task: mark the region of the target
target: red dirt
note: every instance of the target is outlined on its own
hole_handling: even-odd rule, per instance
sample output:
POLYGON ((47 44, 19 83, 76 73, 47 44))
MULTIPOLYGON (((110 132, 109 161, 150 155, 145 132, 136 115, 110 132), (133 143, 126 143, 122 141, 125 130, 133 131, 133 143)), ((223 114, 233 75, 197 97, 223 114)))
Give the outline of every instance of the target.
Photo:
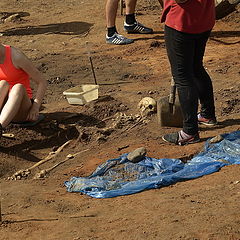
MULTIPOLYGON (((143 97, 148 96, 157 99, 168 94, 171 77, 163 37, 163 26, 159 21, 161 10, 157 1, 139 0, 137 10, 139 20, 154 29, 156 33, 149 35, 129 35, 136 39, 135 43, 127 46, 114 46, 105 44, 105 31, 104 2, 91 0, 86 2, 73 0, 65 1, 2 0, 0 4, 2 20, 13 13, 19 13, 20 17, 14 21, 0 22, 2 35, 1 42, 20 48, 36 65, 48 80, 49 86, 44 102, 42 111, 46 117, 43 122, 32 128, 25 129, 10 125, 8 131, 15 134, 16 140, 1 139, 0 148, 0 181, 3 224, 0 227, 0 239, 90 239, 149 239, 217 239, 240 239, 240 219, 239 208, 240 186, 240 166, 229 166, 216 173, 194 180, 178 183, 172 186, 147 191, 137 194, 109 199, 94 199, 84 195, 67 192, 63 183, 72 176, 87 176, 101 163, 142 146, 147 148, 148 156, 156 158, 182 158, 187 159, 200 152, 206 139, 223 133, 240 130, 239 59, 240 52, 239 29, 239 10, 218 21, 214 28, 206 50, 205 65, 213 80, 217 114, 220 124, 213 128, 201 127, 201 143, 181 147, 167 144, 160 139, 162 135, 174 129, 158 127, 155 115, 151 116, 147 123, 138 125, 128 130, 123 126, 112 131, 102 131, 111 126, 114 115, 121 112, 129 116, 139 114, 137 104, 143 97), (83 106, 70 106, 62 94, 63 91, 75 85, 94 82, 85 45, 87 40, 90 44, 94 66, 99 86, 99 99, 83 106), (6 180, 19 169, 26 169, 45 157, 69 139, 74 140, 58 156, 31 173, 27 178, 15 181, 6 180), (47 168, 64 159, 68 155, 85 149, 90 149, 68 161, 52 171, 43 181, 33 179, 35 173, 47 168)), ((117 19, 118 32, 122 33, 123 17, 119 15, 117 19)))

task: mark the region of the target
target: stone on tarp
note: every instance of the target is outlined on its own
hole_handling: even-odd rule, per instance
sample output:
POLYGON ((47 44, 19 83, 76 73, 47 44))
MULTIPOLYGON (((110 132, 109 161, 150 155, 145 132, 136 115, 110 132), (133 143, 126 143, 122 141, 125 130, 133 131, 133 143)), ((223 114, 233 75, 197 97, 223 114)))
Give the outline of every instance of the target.
POLYGON ((147 152, 146 148, 145 147, 141 147, 139 148, 138 148, 128 154, 127 157, 128 160, 134 163, 140 162, 145 156, 147 152))

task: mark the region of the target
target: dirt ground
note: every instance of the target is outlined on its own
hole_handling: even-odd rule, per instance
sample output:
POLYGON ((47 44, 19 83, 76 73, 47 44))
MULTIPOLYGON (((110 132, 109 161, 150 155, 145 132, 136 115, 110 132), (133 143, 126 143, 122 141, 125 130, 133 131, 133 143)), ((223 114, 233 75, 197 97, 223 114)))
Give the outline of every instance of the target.
MULTIPOLYGON (((163 38, 163 26, 160 22, 161 9, 157 1, 139 0, 137 8, 138 20, 154 29, 154 35, 128 35, 136 40, 133 45, 123 46, 106 45, 105 40, 105 30, 104 1, 50 0, 41 1, 27 0, 0 0, 0 21, 1 42, 20 48, 35 64, 48 80, 49 84, 42 111, 46 118, 33 128, 23 128, 11 124, 7 130, 15 135, 15 140, 2 138, 0 144, 0 179, 2 214, 3 222, 0 226, 0 239, 54 239, 78 240, 163 239, 189 239, 233 240, 240 239, 240 165, 225 167, 218 172, 198 179, 179 183, 171 186, 127 196, 108 199, 96 199, 80 194, 67 192, 63 184, 73 176, 88 176, 99 164, 140 147, 146 147, 148 156, 156 158, 174 158, 189 159, 195 154, 201 151, 206 139, 224 133, 240 130, 240 66, 239 9, 217 22, 214 28, 206 50, 205 65, 213 80, 216 103, 216 108, 219 125, 213 128, 202 127, 200 133, 202 142, 187 146, 173 146, 162 141, 160 136, 175 129, 168 127, 159 127, 156 114, 148 117, 148 121, 139 121, 137 104, 144 97, 149 96, 155 99, 168 95, 171 76, 163 38), (86 83, 94 83, 86 46, 88 40, 99 89, 99 99, 83 106, 77 105, 69 105, 62 92, 73 86, 86 83), (26 177, 16 181, 8 180, 16 171, 29 168, 69 140, 72 140, 55 158, 35 169, 26 177), (43 179, 33 179, 36 173, 65 159, 67 155, 76 153, 86 150, 57 167, 43 179), (112 129, 117 117, 121 116, 122 122, 112 129)), ((117 24, 119 32, 123 34, 123 16, 118 13, 117 24)))

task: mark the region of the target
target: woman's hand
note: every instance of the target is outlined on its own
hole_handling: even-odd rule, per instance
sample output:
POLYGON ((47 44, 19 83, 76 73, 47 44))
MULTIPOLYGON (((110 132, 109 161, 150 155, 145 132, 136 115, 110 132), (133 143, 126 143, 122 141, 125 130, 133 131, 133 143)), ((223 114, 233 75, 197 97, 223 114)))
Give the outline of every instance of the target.
POLYGON ((30 110, 26 120, 29 121, 36 121, 38 119, 39 115, 39 105, 35 102, 34 101, 30 110))

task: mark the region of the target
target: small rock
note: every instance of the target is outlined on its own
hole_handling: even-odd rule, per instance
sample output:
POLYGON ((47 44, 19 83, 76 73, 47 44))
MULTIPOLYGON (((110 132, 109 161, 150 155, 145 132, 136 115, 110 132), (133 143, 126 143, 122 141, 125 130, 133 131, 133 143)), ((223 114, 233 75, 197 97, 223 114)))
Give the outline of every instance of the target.
POLYGON ((137 163, 141 161, 145 156, 147 152, 146 148, 142 147, 140 148, 138 148, 128 154, 127 157, 128 160, 134 163, 137 163))
POLYGON ((124 145, 126 146, 119 147, 118 146, 117 151, 120 151, 124 149, 129 147, 129 145, 124 145))
POLYGON ((71 154, 68 154, 66 158, 71 159, 75 157, 71 154))
POLYGON ((161 46, 161 43, 158 41, 152 41, 150 45, 150 47, 152 47, 157 48, 161 46))
POLYGON ((212 138, 211 138, 209 142, 212 143, 216 143, 221 142, 224 138, 220 135, 218 135, 216 136, 212 138))

